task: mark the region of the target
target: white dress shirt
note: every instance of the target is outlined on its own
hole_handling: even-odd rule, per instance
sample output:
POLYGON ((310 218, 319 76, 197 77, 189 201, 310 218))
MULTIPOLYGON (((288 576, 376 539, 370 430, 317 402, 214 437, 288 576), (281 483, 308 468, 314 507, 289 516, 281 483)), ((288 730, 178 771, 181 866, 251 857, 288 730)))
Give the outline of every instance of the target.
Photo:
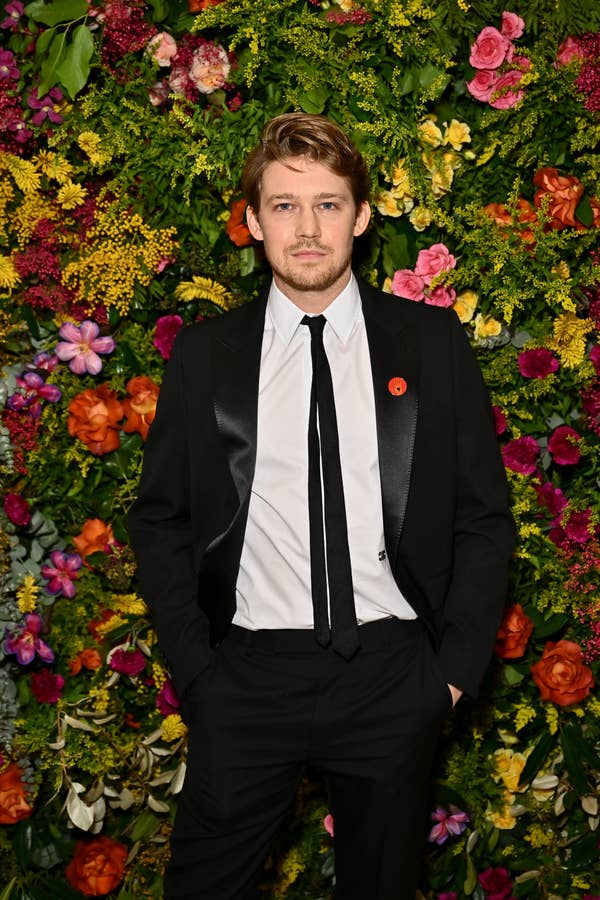
MULTIPOLYGON (((233 622, 250 630, 291 628, 308 629, 313 627, 311 588, 308 495, 308 425, 312 369, 309 329, 300 323, 305 313, 284 295, 273 282, 268 299, 262 348, 258 403, 256 468, 251 493, 247 525, 237 581, 237 609, 233 622)), ((356 613, 359 624, 390 616, 411 620, 417 616, 399 590, 393 578, 385 552, 381 492, 372 375, 366 332, 358 285, 352 275, 349 284, 323 312, 327 320, 323 337, 334 389, 356 613)))

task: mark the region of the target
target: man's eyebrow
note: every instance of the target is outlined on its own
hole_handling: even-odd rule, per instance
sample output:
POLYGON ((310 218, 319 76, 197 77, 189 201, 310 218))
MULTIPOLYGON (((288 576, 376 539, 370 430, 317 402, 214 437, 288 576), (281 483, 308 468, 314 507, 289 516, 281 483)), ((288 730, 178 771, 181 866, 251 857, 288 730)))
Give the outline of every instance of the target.
MULTIPOLYGON (((350 195, 333 191, 331 192, 322 192, 313 196, 312 199, 316 201, 333 199, 344 200, 348 200, 350 195)), ((296 200, 300 199, 299 195, 295 194, 292 192, 284 192, 271 195, 267 198, 267 202, 271 202, 281 200, 296 200)))

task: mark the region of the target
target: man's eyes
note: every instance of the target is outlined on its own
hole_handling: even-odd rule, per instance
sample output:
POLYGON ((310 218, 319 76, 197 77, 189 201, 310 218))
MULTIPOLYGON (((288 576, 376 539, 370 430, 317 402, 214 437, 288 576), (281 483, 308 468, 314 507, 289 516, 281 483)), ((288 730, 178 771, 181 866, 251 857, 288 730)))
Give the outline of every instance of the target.
MULTIPOLYGON (((317 208, 329 211, 338 209, 338 205, 333 201, 324 201, 319 204, 317 208)), ((281 202, 276 204, 275 210, 285 212, 292 210, 295 206, 290 202, 281 202)))

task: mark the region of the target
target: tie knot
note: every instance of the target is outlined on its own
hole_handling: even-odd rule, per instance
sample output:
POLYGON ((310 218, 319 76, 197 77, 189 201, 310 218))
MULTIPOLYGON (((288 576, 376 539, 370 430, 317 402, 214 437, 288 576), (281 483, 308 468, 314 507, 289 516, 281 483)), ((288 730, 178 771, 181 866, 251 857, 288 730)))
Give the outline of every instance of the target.
POLYGON ((301 323, 307 326, 311 333, 311 337, 317 337, 322 338, 324 328, 327 320, 324 315, 311 316, 305 315, 301 321, 301 323))

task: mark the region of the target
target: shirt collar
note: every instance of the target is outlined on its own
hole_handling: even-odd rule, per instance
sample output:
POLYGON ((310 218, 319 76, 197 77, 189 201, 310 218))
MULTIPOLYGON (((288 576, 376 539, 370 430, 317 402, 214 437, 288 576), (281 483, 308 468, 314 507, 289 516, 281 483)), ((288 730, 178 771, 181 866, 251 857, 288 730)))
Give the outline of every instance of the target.
MULTIPOLYGON (((346 343, 352 332, 361 310, 361 301, 357 281, 352 273, 348 284, 323 312, 328 323, 340 341, 346 343)), ((284 294, 273 281, 271 285, 268 298, 267 311, 276 332, 284 344, 288 345, 298 328, 305 313, 284 294)))

